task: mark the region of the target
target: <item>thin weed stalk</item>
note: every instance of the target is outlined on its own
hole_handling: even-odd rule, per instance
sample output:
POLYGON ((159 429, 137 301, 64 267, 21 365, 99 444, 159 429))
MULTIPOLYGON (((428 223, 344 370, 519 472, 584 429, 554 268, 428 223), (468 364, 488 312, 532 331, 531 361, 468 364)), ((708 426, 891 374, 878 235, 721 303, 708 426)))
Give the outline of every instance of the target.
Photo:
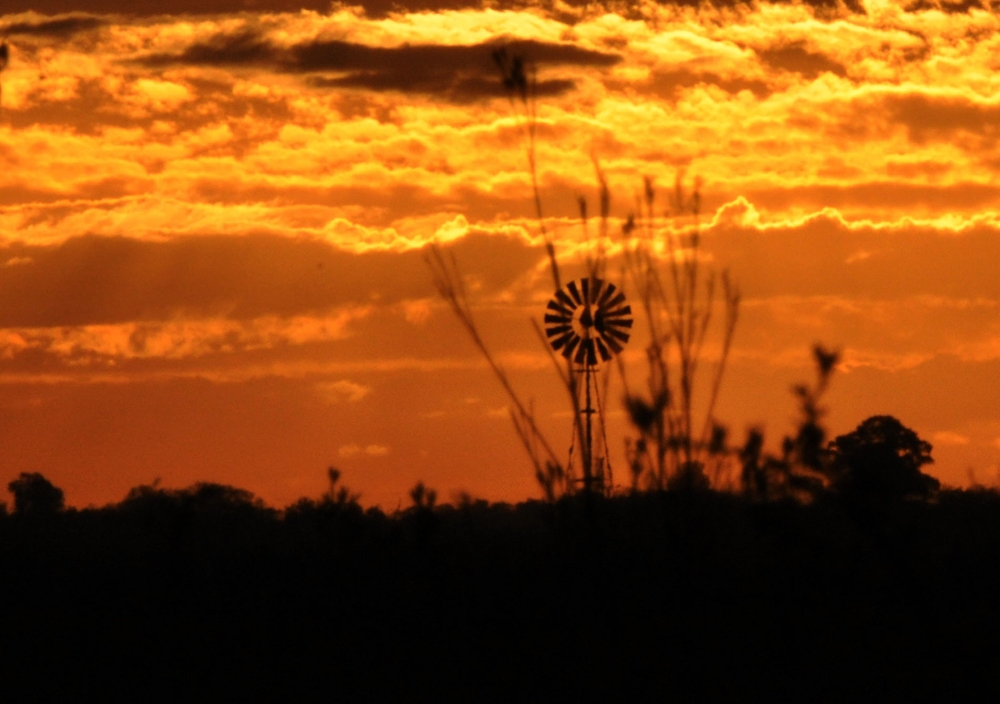
POLYGON ((433 283, 441 296, 449 305, 502 387, 510 403, 510 414, 516 431, 534 466, 536 476, 548 497, 553 498, 562 493, 566 477, 560 461, 537 424, 533 409, 529 404, 525 404, 511 383, 507 374, 481 336, 470 305, 462 276, 455 258, 450 252, 447 256, 437 244, 430 246, 426 261, 432 273, 433 283))
MULTIPOLYGON (((432 245, 427 258, 435 286, 442 297, 446 300, 501 385, 510 403, 510 414, 516 432, 534 467, 536 478, 548 500, 555 500, 558 496, 573 491, 572 467, 562 464, 538 426, 532 405, 524 401, 514 388, 507 374, 483 340, 469 304, 460 269, 453 255, 446 257, 437 245, 432 245)), ((495 52, 493 58, 500 71, 525 147, 532 187, 536 221, 544 241, 552 279, 557 291, 561 286, 561 278, 553 240, 545 225, 537 174, 536 148, 537 118, 537 74, 534 65, 526 63, 522 57, 510 57, 502 47, 495 52)), ((576 410, 575 380, 569 370, 563 371, 552 355, 563 385, 570 390, 576 410)))
MULTIPOLYGON (((645 179, 644 192, 637 205, 641 222, 637 225, 635 216, 630 216, 622 230, 625 241, 623 277, 630 278, 637 291, 651 337, 646 350, 648 399, 632 393, 625 381, 626 403, 633 424, 641 435, 627 447, 635 487, 642 475, 651 487, 660 489, 682 485, 708 485, 705 469, 708 456, 718 454, 720 435, 714 413, 738 318, 740 293, 725 271, 721 276, 723 314, 720 358, 711 377, 706 408, 700 426, 695 422, 694 409, 698 375, 717 300, 716 277, 713 271, 702 272, 700 224, 700 186, 698 182, 689 196, 683 188, 682 175, 677 176, 669 210, 662 221, 655 212, 656 194, 652 179, 645 179), (673 226, 678 218, 691 217, 691 225, 673 226), (660 258, 666 258, 667 281, 662 278, 660 258), (657 242, 663 242, 663 252, 658 252, 657 242)), ((619 359, 619 370, 625 379, 625 363, 619 359)))
MULTIPOLYGON (((512 109, 517 120, 525 148, 531 182, 536 221, 546 249, 554 290, 559 291, 562 287, 560 271, 553 239, 545 223, 538 177, 536 144, 538 117, 537 84, 537 66, 521 57, 508 55, 506 49, 501 48, 494 52, 494 60, 500 70, 512 109)), ((584 490, 589 492, 592 487, 593 458, 582 416, 580 401, 580 387, 571 359, 565 358, 561 364, 553 353, 538 324, 533 323, 544 348, 548 351, 573 409, 574 431, 580 451, 584 490)), ((560 472, 566 479, 566 492, 573 492, 575 481, 572 461, 570 457, 560 472)), ((606 182, 602 182, 602 223, 606 223, 608 200, 606 182)), ((582 220, 588 240, 586 200, 581 198, 579 202, 582 220)), ((588 261, 588 273, 595 279, 598 265, 596 261, 588 261)), ((607 229, 602 224, 602 233, 607 229)))

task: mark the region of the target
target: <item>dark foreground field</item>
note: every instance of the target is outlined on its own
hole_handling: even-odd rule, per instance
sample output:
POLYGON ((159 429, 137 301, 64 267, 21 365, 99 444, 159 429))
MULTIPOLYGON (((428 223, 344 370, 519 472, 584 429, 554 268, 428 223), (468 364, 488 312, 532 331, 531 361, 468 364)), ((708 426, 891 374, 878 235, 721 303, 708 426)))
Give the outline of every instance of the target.
POLYGON ((445 506, 389 516, 350 504, 304 502, 283 514, 264 508, 233 489, 207 485, 182 492, 144 491, 118 506, 42 516, 4 515, 0 522, 0 687, 19 701, 107 700, 125 693, 140 701, 387 701, 433 698, 440 701, 759 701, 764 695, 794 701, 996 701, 1000 671, 998 568, 1000 564, 1000 496, 987 491, 941 492, 936 503, 901 503, 875 513, 831 498, 807 507, 789 503, 755 503, 716 493, 643 494, 586 504, 579 498, 551 504, 445 506))

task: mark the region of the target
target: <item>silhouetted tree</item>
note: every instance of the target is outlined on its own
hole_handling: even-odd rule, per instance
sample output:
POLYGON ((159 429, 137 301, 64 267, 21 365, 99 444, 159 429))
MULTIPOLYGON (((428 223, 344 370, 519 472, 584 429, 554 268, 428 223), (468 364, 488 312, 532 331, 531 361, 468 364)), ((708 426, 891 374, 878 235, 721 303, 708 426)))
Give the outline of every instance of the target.
POLYGON ((8 489, 14 498, 15 513, 22 515, 31 515, 40 516, 54 514, 64 509, 64 496, 63 491, 54 485, 39 473, 21 473, 18 478, 8 483, 8 489))
POLYGON ((166 489, 158 486, 158 481, 151 485, 134 487, 118 506, 123 513, 140 517, 146 526, 162 525, 177 531, 187 530, 197 523, 210 524, 219 522, 231 524, 251 523, 259 519, 267 520, 277 515, 276 511, 266 506, 262 500, 246 490, 231 486, 202 481, 184 489, 166 489))
POLYGON ((932 446, 893 416, 882 415, 868 418, 852 432, 838 437, 829 444, 833 457, 834 487, 844 495, 879 501, 888 501, 909 498, 927 499, 941 488, 938 480, 921 472, 921 467, 933 462, 931 455, 932 446))
POLYGON ((189 502, 193 507, 206 513, 245 510, 265 510, 265 503, 251 492, 237 487, 209 482, 198 482, 192 487, 180 492, 189 502))

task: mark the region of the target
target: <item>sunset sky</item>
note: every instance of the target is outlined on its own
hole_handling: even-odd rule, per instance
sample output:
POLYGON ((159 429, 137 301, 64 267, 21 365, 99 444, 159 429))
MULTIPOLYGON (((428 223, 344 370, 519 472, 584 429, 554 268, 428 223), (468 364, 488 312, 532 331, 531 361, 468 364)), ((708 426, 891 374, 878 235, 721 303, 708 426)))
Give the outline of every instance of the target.
MULTIPOLYGON (((997 483, 1000 450, 1000 19, 987 7, 916 2, 705 5, 699 10, 668 3, 621 3, 628 13, 574 1, 533 5, 425 0, 338 5, 310 0, 80 0, 3 0, 0 33, 11 47, 0 102, 0 480, 4 486, 21 471, 42 471, 76 507, 118 501, 138 483, 180 487, 201 480, 239 485, 278 507, 325 490, 327 466, 337 466, 365 505, 406 506, 408 489, 421 479, 447 500, 458 492, 509 502, 540 495, 499 387, 447 306, 437 298, 424 257, 430 242, 455 252, 486 338, 558 447, 569 449, 570 414, 547 355, 532 330, 552 292, 516 119, 490 57, 501 44, 538 62, 539 174, 547 221, 567 273, 579 272, 584 240, 576 213, 578 196, 596 199, 595 156, 612 189, 611 255, 646 175, 667 192, 680 169, 702 181, 704 263, 733 273, 744 301, 717 414, 739 442, 750 425, 763 425, 773 449, 796 420, 791 384, 814 378, 809 349, 817 341, 844 351, 826 403, 831 434, 845 433, 872 414, 892 414, 934 445, 932 473, 948 484, 997 483)), ((623 481, 621 387, 613 381, 607 406, 612 460, 623 481)), ((628 350, 629 370, 641 382, 641 339, 628 350)))

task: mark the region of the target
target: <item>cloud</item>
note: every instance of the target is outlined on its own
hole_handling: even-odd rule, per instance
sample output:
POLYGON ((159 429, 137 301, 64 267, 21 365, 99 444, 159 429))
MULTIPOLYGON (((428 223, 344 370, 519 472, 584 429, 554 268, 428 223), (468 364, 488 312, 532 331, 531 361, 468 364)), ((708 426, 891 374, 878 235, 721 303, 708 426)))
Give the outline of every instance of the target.
MULTIPOLYGON (((220 319, 201 319, 95 325, 31 328, 9 327, 0 329, 0 358, 35 360, 40 356, 71 367, 92 366, 111 367, 130 360, 189 360, 211 355, 225 355, 256 350, 269 350, 343 339, 350 335, 349 326, 369 314, 368 309, 343 309, 325 317, 296 316, 288 318, 269 316, 240 321, 220 319)), ((361 393, 361 389, 352 389, 351 393, 361 393)))
POLYGON ((316 384, 316 390, 320 397, 328 403, 334 404, 347 403, 354 403, 360 401, 371 393, 371 387, 366 386, 347 380, 340 380, 332 382, 323 382, 316 384))
POLYGON ((426 323, 432 314, 432 305, 433 299, 427 298, 403 301, 402 303, 405 319, 412 324, 419 325, 426 323))
POLYGON ((710 71, 703 71, 680 69, 674 70, 653 72, 647 85, 650 90, 655 94, 670 100, 676 99, 682 90, 702 85, 716 86, 729 93, 738 93, 744 90, 749 91, 758 97, 766 97, 773 92, 767 82, 759 79, 750 79, 739 77, 725 77, 710 71))
MULTIPOLYGON (((200 0, 142 0, 128 4, 128 13, 140 17, 171 15, 211 15, 252 11, 262 13, 313 11, 318 13, 329 12, 330 0, 213 0, 210 4, 200 0)), ((482 8, 483 0, 355 0, 350 6, 361 8, 368 17, 382 18, 394 13, 475 10, 482 8)), ((643 18, 643 11, 649 12, 650 6, 685 11, 691 6, 689 0, 666 0, 655 4, 642 2, 630 3, 622 9, 614 2, 595 3, 591 0, 562 0, 555 10, 569 21, 588 11, 597 14, 616 11, 630 17, 643 18)), ((834 16, 852 13, 864 15, 866 11, 860 0, 804 0, 803 5, 814 9, 819 14, 834 16)), ((65 12, 65 0, 5 0, 6 11, 10 13, 32 11, 47 14, 65 12)), ((82 11, 94 13, 120 13, 123 9, 119 0, 76 0, 73 6, 82 11)), ((730 10, 747 6, 743 0, 710 0, 704 3, 704 7, 730 10)), ((981 7, 979 0, 959 0, 955 2, 942 3, 943 9, 981 7)), ((495 5, 497 9, 512 9, 526 5, 518 0, 506 0, 495 5)))
POLYGON ((768 48, 758 52, 763 62, 770 67, 798 73, 811 80, 826 71, 842 77, 846 77, 846 70, 844 66, 821 53, 815 53, 806 49, 806 42, 800 41, 768 48))
MULTIPOLYGON (((498 80, 488 73, 465 75, 459 70, 435 71, 419 65, 400 64, 394 70, 353 72, 345 76, 333 78, 314 77, 308 80, 310 85, 320 88, 345 88, 360 89, 378 92, 391 91, 435 96, 457 103, 504 96, 504 91, 498 80)), ((563 79, 539 80, 534 93, 540 98, 558 96, 575 88, 574 81, 563 79)))
POLYGON ((994 300, 1000 297, 995 261, 1000 261, 1000 223, 994 222, 991 215, 922 222, 905 217, 893 222, 849 221, 832 209, 794 220, 776 220, 743 227, 721 223, 706 232, 703 242, 715 261, 726 263, 747 296, 771 296, 789 293, 819 295, 847 293, 856 298, 897 299, 923 295, 994 300), (860 251, 871 253, 866 259, 855 256, 860 251))
MULTIPOLYGON (((415 248, 402 251, 367 250, 356 253, 322 240, 258 235, 235 237, 208 235, 155 241, 98 237, 75 238, 55 246, 35 246, 17 242, 0 248, 0 262, 31 259, 16 266, 0 266, 0 328, 36 328, 222 317, 232 321, 301 316, 314 317, 340 307, 406 304, 410 321, 420 321, 426 300, 434 294, 430 274, 422 252, 415 248)), ((476 279, 478 295, 493 295, 533 269, 545 252, 516 236, 473 233, 445 245, 476 279)))
POLYGON ((816 184, 781 187, 748 189, 744 195, 757 206, 774 211, 786 210, 796 206, 847 211, 856 210, 890 210, 897 213, 902 210, 930 212, 981 211, 1000 204, 1000 187, 975 181, 946 184, 909 183, 891 180, 858 180, 857 182, 841 184, 816 184))
POLYGON ((277 63, 280 52, 257 31, 249 28, 245 28, 240 31, 230 34, 218 34, 205 41, 194 43, 179 54, 154 54, 143 58, 142 63, 152 66, 162 66, 174 64, 187 65, 230 66, 245 66, 257 64, 263 65, 277 63))
POLYGON ((195 99, 192 91, 185 86, 173 82, 154 79, 138 79, 133 87, 136 101, 143 107, 160 112, 171 112, 177 110, 185 103, 195 99))
MULTIPOLYGON (((390 91, 434 96, 457 102, 468 102, 491 97, 502 97, 504 93, 492 55, 502 45, 512 55, 523 56, 544 68, 550 66, 604 67, 613 65, 622 59, 617 55, 567 44, 499 38, 475 45, 405 44, 398 46, 375 46, 339 40, 316 40, 279 48, 251 28, 234 34, 218 35, 207 41, 193 44, 177 54, 153 54, 141 60, 149 66, 185 65, 206 66, 267 66, 282 72, 315 74, 336 72, 335 76, 311 76, 309 83, 319 87, 346 87, 378 92, 390 91)), ((559 95, 573 88, 575 81, 559 78, 541 78, 537 85, 538 97, 559 95)))
POLYGON ((558 44, 529 40, 511 40, 501 37, 488 42, 472 45, 405 45, 394 47, 371 46, 336 40, 312 42, 294 46, 290 51, 291 60, 284 65, 288 68, 303 71, 330 71, 361 70, 383 72, 394 72, 398 70, 413 70, 411 65, 416 64, 429 73, 441 73, 461 70, 471 66, 475 69, 495 71, 493 53, 502 46, 512 56, 520 56, 539 65, 610 66, 621 61, 619 55, 587 49, 570 44, 558 44))
POLYGON ((981 0, 916 0, 906 7, 911 11, 927 10, 932 11, 938 10, 950 14, 966 13, 973 9, 978 10, 989 10, 988 6, 981 0))
POLYGON ((27 19, 11 21, 5 24, 0 24, 0 36, 39 36, 63 39, 75 34, 103 26, 108 22, 105 18, 79 13, 73 13, 51 17, 40 16, 35 13, 29 13, 27 19))
POLYGON ((966 132, 996 140, 998 133, 997 125, 1000 120, 1000 104, 982 99, 961 91, 944 89, 940 90, 889 91, 881 98, 882 108, 891 121, 905 126, 914 141, 923 142, 929 139, 947 140, 954 139, 955 132, 966 132))
POLYGON ((930 436, 935 446, 963 446, 970 444, 970 437, 953 431, 937 431, 930 436))
POLYGON ((380 457, 389 454, 389 448, 385 446, 376 444, 370 444, 363 447, 356 443, 353 443, 341 446, 338 450, 338 454, 341 458, 368 457, 380 457))
MULTIPOLYGON (((82 12, 101 14, 116 14, 126 11, 131 15, 142 17, 158 17, 168 15, 212 15, 230 13, 246 12, 250 6, 246 0, 213 0, 209 3, 202 0, 141 0, 130 3, 125 8, 119 0, 74 0, 73 6, 82 12)), ((329 9, 330 3, 326 0, 253 0, 252 7, 259 12, 297 12, 301 9, 323 12, 329 9)), ((63 0, 4 0, 5 11, 11 13, 34 12, 47 15, 57 14, 65 12, 66 4, 63 0)))

